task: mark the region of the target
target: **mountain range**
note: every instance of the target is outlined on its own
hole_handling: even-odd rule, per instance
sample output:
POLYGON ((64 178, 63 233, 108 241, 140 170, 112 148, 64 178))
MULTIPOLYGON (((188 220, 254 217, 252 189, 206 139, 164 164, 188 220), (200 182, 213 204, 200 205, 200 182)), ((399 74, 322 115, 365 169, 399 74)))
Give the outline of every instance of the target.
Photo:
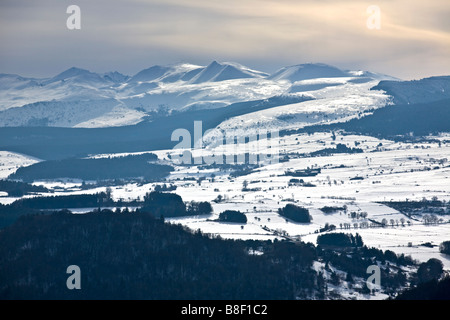
POLYGON ((407 81, 369 71, 346 70, 320 63, 289 66, 269 74, 234 63, 221 63, 214 61, 205 67, 186 63, 166 66, 153 66, 130 76, 114 71, 101 74, 78 68, 71 68, 52 77, 39 79, 7 74, 0 76, 0 253, 0 298, 81 298, 75 290, 67 290, 66 271, 68 263, 81 266, 84 275, 82 297, 169 298, 183 297, 194 286, 193 298, 210 297, 216 292, 226 298, 369 299, 394 297, 399 290, 443 275, 443 267, 450 268, 450 261, 441 250, 448 241, 449 183, 450 75, 407 81), (380 268, 381 286, 370 294, 367 269, 374 266, 380 268), (201 121, 204 149, 198 148, 198 121, 201 121), (90 277, 112 267, 114 271, 99 280, 90 277), (176 161, 180 154, 187 157, 183 163, 176 161), (198 248, 202 248, 203 261, 198 259, 198 248), (157 276, 141 282, 148 274, 157 276), (49 210, 65 209, 50 215, 49 210), (222 219, 235 215, 239 220, 222 219), (270 281, 260 282, 271 274, 270 281), (132 270, 125 261, 132 261, 132 270))
POLYGON ((207 66, 201 66, 185 63, 167 66, 153 66, 139 72, 132 76, 127 76, 115 71, 101 74, 74 67, 62 72, 54 77, 41 79, 8 74, 0 74, 0 127, 31 126, 78 127, 87 128, 132 125, 143 121, 149 114, 163 110, 192 110, 221 108, 237 102, 265 99, 281 95, 299 95, 319 89, 349 83, 364 83, 376 80, 394 80, 392 77, 361 71, 346 71, 324 64, 303 64, 283 68, 271 75, 260 71, 253 70, 237 63, 214 61, 207 66))
MULTIPOLYGON (((203 121, 203 130, 215 129, 203 137, 206 143, 213 140, 217 132, 223 131, 236 136, 243 130, 248 133, 262 129, 289 132, 312 126, 321 126, 322 130, 330 130, 345 127, 338 124, 354 119, 350 126, 360 132, 374 131, 367 128, 385 128, 385 117, 390 117, 397 123, 402 120, 403 113, 413 118, 416 113, 420 113, 420 120, 429 124, 418 131, 422 134, 450 130, 447 123, 441 120, 447 113, 450 96, 450 76, 434 77, 413 81, 402 81, 393 77, 368 71, 354 70, 342 70, 336 67, 320 63, 310 63, 284 67, 272 74, 257 71, 236 63, 214 61, 207 66, 200 66, 186 63, 166 66, 153 66, 130 76, 115 72, 101 74, 78 68, 71 68, 51 78, 40 79, 0 73, 0 149, 28 154, 43 159, 55 159, 101 153, 146 151, 174 147, 170 134, 179 127, 192 131, 194 121, 203 121), (400 109, 392 108, 371 115, 376 110, 401 105, 400 109), (426 112, 428 107, 432 110, 438 110, 437 116, 426 112), (362 117, 366 119, 362 122, 354 122, 362 117)), ((412 126, 391 124, 401 134, 412 126)))

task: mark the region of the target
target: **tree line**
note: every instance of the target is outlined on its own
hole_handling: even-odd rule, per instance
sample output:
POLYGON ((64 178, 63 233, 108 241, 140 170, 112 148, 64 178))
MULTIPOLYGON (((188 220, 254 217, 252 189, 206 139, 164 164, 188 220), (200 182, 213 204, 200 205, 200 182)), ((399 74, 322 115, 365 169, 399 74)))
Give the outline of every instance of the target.
POLYGON ((28 182, 39 180, 67 178, 86 180, 108 180, 134 178, 142 178, 151 181, 160 181, 170 173, 174 169, 171 166, 151 163, 157 160, 157 156, 153 154, 143 154, 141 155, 132 155, 121 157, 90 159, 76 159, 76 158, 60 160, 50 160, 37 163, 30 166, 19 168, 14 174, 10 175, 9 179, 21 180, 28 182))

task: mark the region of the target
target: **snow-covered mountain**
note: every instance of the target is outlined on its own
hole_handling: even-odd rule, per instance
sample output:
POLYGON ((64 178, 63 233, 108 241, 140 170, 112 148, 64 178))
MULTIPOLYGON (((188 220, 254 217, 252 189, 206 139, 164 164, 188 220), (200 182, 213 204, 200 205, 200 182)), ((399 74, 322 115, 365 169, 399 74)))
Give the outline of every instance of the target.
POLYGON ((318 64, 308 63, 310 64, 303 64, 286 67, 282 68, 269 77, 269 79, 278 80, 288 80, 292 82, 310 79, 323 78, 349 77, 349 73, 332 66, 320 63, 318 64))
POLYGON ((206 67, 185 63, 168 66, 153 66, 139 72, 131 78, 129 82, 133 83, 138 82, 159 82, 170 83, 178 81, 182 81, 195 84, 207 82, 217 82, 226 80, 250 78, 263 78, 269 75, 255 70, 253 70, 239 64, 230 62, 220 63, 214 61, 206 67))
POLYGON ((390 77, 365 71, 346 71, 324 64, 304 64, 283 68, 271 75, 244 66, 237 63, 212 61, 207 67, 184 63, 166 66, 153 66, 143 70, 130 77, 117 72, 101 74, 78 68, 71 68, 53 77, 44 79, 27 78, 16 75, 0 74, 0 127, 21 126, 89 127, 102 127, 132 125, 141 122, 150 114, 162 108, 166 110, 185 111, 222 108, 234 103, 267 99, 278 96, 300 97, 307 96, 320 102, 309 105, 300 104, 295 106, 287 107, 289 114, 301 114, 313 112, 332 113, 346 117, 359 111, 359 105, 362 109, 382 107, 388 99, 378 91, 369 91, 381 80, 394 80, 390 77))
POLYGON ((179 65, 167 66, 158 66, 160 65, 150 67, 139 72, 135 75, 131 77, 129 82, 133 83, 140 82, 150 82, 154 81, 163 82, 174 82, 180 80, 184 80, 189 79, 199 72, 200 72, 202 67, 200 66, 189 64, 177 64, 179 65))
POLYGON ((256 78, 263 78, 269 76, 266 74, 258 71, 252 70, 236 63, 223 63, 221 64, 215 61, 214 61, 205 68, 201 68, 203 69, 189 81, 192 83, 216 82, 235 79, 256 78))
MULTIPOLYGON (((93 194, 107 191, 121 207, 128 201, 145 199, 149 191, 168 186, 186 201, 208 201, 213 211, 208 215, 164 217, 165 221, 226 239, 282 240, 286 245, 320 242, 319 237, 337 232, 363 237, 365 246, 386 250, 384 256, 377 251, 353 248, 324 248, 309 268, 318 274, 326 286, 324 298, 366 299, 387 298, 394 290, 386 281, 372 296, 364 293, 367 263, 383 267, 383 274, 390 273, 392 282, 403 281, 398 287, 403 288, 416 281, 416 270, 421 268, 404 255, 425 263, 431 258, 442 260, 446 270, 450 270, 450 261, 439 250, 439 244, 448 240, 450 221, 446 215, 450 198, 448 179, 450 175, 450 77, 435 77, 414 81, 401 81, 389 76, 361 70, 344 70, 324 64, 303 64, 283 68, 271 75, 234 63, 214 61, 205 67, 186 63, 166 66, 153 66, 130 76, 115 72, 101 74, 78 68, 72 68, 47 79, 26 78, 18 75, 0 74, 0 178, 29 181, 36 185, 44 185, 48 190, 24 197, 93 194), (301 223, 280 214, 288 205, 296 205, 307 211, 311 221, 301 223), (144 166, 130 173, 122 168, 135 168, 140 156, 145 164, 166 165, 168 176, 157 178, 144 166), (245 224, 220 222, 220 214, 227 210, 238 210, 247 217, 245 224), (108 172, 107 181, 100 181, 93 163, 99 163, 108 172), (197 137, 194 121, 202 121, 203 140, 200 148, 197 137), (172 139, 174 131, 183 129, 183 147, 172 139), (334 249, 343 260, 329 258, 334 249), (180 155, 188 162, 179 163, 180 155)), ((0 193, 0 205, 10 204, 17 199, 3 189, 0 193)), ((252 255, 271 254, 258 246, 247 251, 252 255)), ((75 208, 73 213, 87 213, 92 208, 75 208)), ((9 221, 11 214, 7 209, 4 221, 9 221)))
POLYGON ((49 84, 60 81, 62 82, 69 81, 80 84, 86 84, 84 83, 95 85, 100 85, 104 84, 104 79, 99 75, 90 71, 83 69, 73 67, 65 71, 46 81, 42 81, 44 85, 49 84))

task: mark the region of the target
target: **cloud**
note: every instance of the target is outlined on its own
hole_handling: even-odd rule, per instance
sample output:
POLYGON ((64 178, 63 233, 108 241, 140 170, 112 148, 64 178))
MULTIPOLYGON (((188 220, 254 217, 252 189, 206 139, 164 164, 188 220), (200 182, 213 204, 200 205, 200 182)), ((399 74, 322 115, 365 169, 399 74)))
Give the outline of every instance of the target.
POLYGON ((424 2, 420 0, 378 0, 377 4, 381 10, 381 30, 369 30, 366 26, 367 15, 366 9, 372 2, 359 0, 334 1, 262 0, 231 0, 227 1, 209 0, 169 0, 93 1, 77 0, 82 12, 82 30, 70 31, 65 28, 66 10, 71 1, 46 0, 35 2, 21 0, 1 2, 0 9, 1 28, 0 39, 3 49, 0 53, 0 72, 34 73, 50 75, 67 67, 75 65, 97 71, 117 70, 127 73, 132 73, 156 63, 163 64, 182 60, 205 64, 214 59, 223 60, 234 60, 262 70, 271 71, 284 65, 308 62, 324 62, 347 68, 358 68, 387 73, 404 78, 422 77, 442 73, 450 74, 450 22, 448 18, 450 10, 446 0, 439 0, 424 2))

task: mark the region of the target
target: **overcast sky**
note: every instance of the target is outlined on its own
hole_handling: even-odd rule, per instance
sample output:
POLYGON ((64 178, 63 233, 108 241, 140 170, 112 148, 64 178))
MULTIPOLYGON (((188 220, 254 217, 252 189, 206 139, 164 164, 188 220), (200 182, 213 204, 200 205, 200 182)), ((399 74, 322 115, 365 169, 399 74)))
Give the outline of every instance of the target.
POLYGON ((406 79, 414 79, 435 75, 450 75, 450 0, 346 0, 342 1, 320 0, 105 0, 0 0, 0 73, 14 73, 26 76, 44 77, 53 75, 73 66, 88 69, 95 72, 117 71, 130 75, 155 64, 168 64, 184 62, 206 65, 213 61, 235 61, 255 69, 270 72, 284 66, 309 62, 322 62, 346 69, 361 69, 384 73, 406 79), (66 12, 67 7, 74 4, 81 8, 81 30, 67 30, 66 21, 69 16, 66 12), (366 11, 370 5, 377 5, 381 11, 381 30, 370 30, 366 24, 369 15, 366 11))

